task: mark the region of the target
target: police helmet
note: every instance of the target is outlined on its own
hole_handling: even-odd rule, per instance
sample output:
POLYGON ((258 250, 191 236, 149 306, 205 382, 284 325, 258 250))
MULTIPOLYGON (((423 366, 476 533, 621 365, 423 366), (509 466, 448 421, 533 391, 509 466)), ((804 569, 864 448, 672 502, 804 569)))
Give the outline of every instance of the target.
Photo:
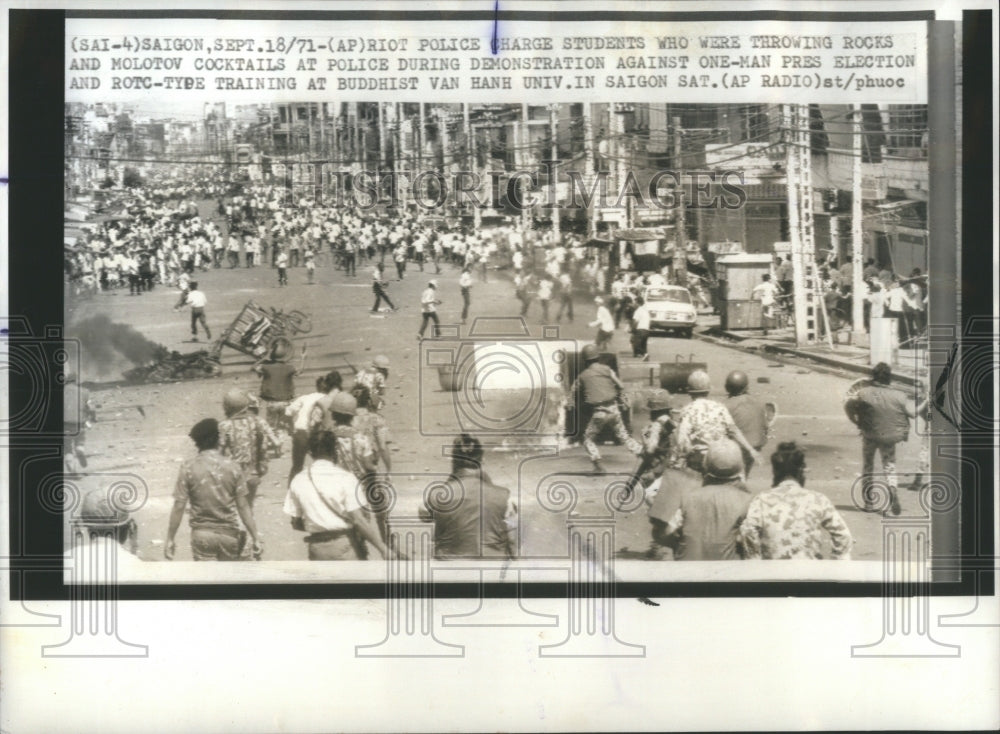
POLYGON ((743 393, 747 390, 749 383, 748 376, 742 371, 738 370, 734 370, 727 375, 725 382, 725 388, 728 395, 738 395, 743 393))
POLYGON ((710 379, 708 374, 703 370, 695 370, 689 375, 687 383, 689 393, 696 394, 707 394, 710 390, 710 379))
POLYGON ((128 522, 130 518, 128 512, 122 509, 114 507, 107 498, 107 491, 95 489, 85 495, 79 514, 79 520, 87 525, 120 526, 128 522))
POLYGON ((356 415, 357 407, 357 401, 350 393, 344 392, 339 392, 331 397, 330 412, 350 416, 356 415))
POLYGON ((718 479, 730 479, 740 475, 743 469, 743 456, 739 445, 728 439, 724 439, 709 445, 704 461, 704 474, 718 479))
POLYGON ((243 390, 236 388, 232 388, 226 393, 223 399, 223 405, 226 416, 230 417, 248 408, 250 403, 249 395, 243 390))

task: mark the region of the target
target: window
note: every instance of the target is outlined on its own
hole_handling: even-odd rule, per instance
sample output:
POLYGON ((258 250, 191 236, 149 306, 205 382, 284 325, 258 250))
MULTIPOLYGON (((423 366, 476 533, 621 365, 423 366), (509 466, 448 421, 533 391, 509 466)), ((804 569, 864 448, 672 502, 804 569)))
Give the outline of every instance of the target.
POLYGON ((762 139, 768 134, 770 126, 767 113, 764 105, 758 104, 740 106, 740 128, 741 141, 753 141, 762 139))
POLYGON ((887 146, 891 155, 926 155, 926 139, 928 123, 926 105, 888 105, 888 139, 887 146))
POLYGON ((646 294, 646 301, 662 301, 691 304, 691 300, 689 292, 685 289, 679 288, 671 288, 667 289, 661 288, 648 288, 646 294))

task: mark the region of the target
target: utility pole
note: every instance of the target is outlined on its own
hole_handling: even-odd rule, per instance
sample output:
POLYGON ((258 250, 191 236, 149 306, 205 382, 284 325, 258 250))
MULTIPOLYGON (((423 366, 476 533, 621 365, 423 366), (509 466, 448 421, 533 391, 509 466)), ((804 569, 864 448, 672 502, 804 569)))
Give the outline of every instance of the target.
MULTIPOLYGON (((615 152, 615 186, 616 202, 620 200, 627 173, 627 168, 625 160, 625 149, 624 136, 625 132, 624 105, 620 104, 612 104, 611 109, 613 133, 615 142, 614 148, 615 152)), ((625 207, 625 218, 624 227, 629 229, 630 225, 628 219, 628 198, 626 198, 625 207)))
POLYGON ((560 213, 557 182, 558 178, 556 172, 558 153, 557 137, 558 133, 558 116, 559 104, 553 104, 549 106, 550 118, 551 152, 551 158, 553 162, 550 169, 552 172, 549 183, 552 189, 554 207, 551 211, 552 223, 552 232, 554 241, 558 243, 560 235, 560 213))
MULTIPOLYGON (((477 181, 478 173, 478 139, 480 127, 478 126, 470 125, 471 135, 469 142, 470 150, 470 170, 473 181, 477 181)), ((480 231, 482 223, 482 206, 474 199, 472 203, 473 210, 474 228, 477 233, 480 231)), ((477 185, 477 193, 481 189, 481 185, 477 185)))
MULTIPOLYGON (((818 282, 816 272, 813 209, 813 189, 811 179, 811 157, 810 134, 808 127, 808 109, 805 105, 783 105, 783 117, 786 130, 786 189, 788 200, 788 215, 793 271, 793 292, 796 342, 796 346, 804 346, 817 341, 819 330, 819 313, 824 309, 824 302, 818 295, 818 282)), ((825 319, 827 343, 833 349, 829 319, 825 319)))
POLYGON ((356 102, 353 103, 354 113, 354 160, 360 163, 362 159, 361 146, 361 140, 360 109, 360 103, 356 102))
POLYGON ((406 205, 406 186, 401 185, 402 167, 402 134, 401 103, 396 103, 394 107, 394 166, 396 177, 395 185, 400 193, 400 200, 405 211, 406 205))
MULTIPOLYGON (((465 134, 466 146, 466 170, 471 173, 474 180, 476 165, 476 155, 475 144, 471 122, 469 103, 463 101, 462 105, 463 113, 463 123, 465 134)), ((473 210, 474 226, 475 231, 478 232, 481 224, 481 211, 476 203, 473 201, 471 205, 473 210)))
POLYGON ((426 124, 425 109, 425 103, 419 102, 419 133, 416 139, 419 141, 417 149, 417 158, 416 167, 421 173, 424 169, 425 135, 426 124))
POLYGON ((381 172, 385 165, 386 161, 386 143, 385 126, 386 120, 384 104, 382 101, 376 103, 378 107, 379 145, 379 171, 381 172))
MULTIPOLYGON (((529 107, 527 103, 522 103, 522 124, 521 137, 522 161, 526 160, 530 143, 529 116, 529 107)), ((532 228, 532 214, 526 204, 528 184, 522 183, 526 180, 522 177, 520 180, 522 184, 522 224, 525 232, 532 228)))
POLYGON ((327 157, 328 151, 325 126, 326 110, 326 103, 323 102, 318 103, 320 148, 321 157, 327 157))
MULTIPOLYGON (((583 111, 584 141, 585 156, 584 163, 584 177, 588 187, 593 187, 596 182, 596 177, 594 161, 594 142, 592 112, 591 103, 586 101, 582 103, 583 111)), ((601 201, 593 201, 589 210, 587 230, 588 237, 594 237, 596 233, 597 213, 601 201)))
POLYGON ((852 204, 851 227, 852 263, 852 342, 857 345, 864 335, 863 313, 863 243, 862 220, 862 132, 861 106, 856 104, 853 106, 852 165, 852 204))
POLYGON ((686 285, 687 280, 686 265, 686 205, 683 175, 683 151, 682 140, 683 134, 680 116, 673 116, 672 120, 674 151, 674 163, 678 184, 676 200, 677 212, 675 218, 675 246, 673 260, 673 275, 674 283, 680 285, 686 285))
POLYGON ((435 114, 437 118, 442 154, 442 174, 446 176, 450 169, 448 160, 450 145, 448 126, 448 114, 445 108, 439 107, 435 109, 435 114))

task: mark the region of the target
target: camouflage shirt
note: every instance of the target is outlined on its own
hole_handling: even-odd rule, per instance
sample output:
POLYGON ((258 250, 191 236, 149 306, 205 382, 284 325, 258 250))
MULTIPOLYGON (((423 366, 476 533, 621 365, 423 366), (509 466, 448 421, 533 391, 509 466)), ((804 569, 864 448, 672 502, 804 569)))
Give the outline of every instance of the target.
POLYGON ((238 464, 246 476, 263 476, 268 471, 267 454, 268 445, 280 445, 279 439, 264 419, 251 413, 244 413, 219 423, 219 450, 222 455, 230 458, 238 464))
POLYGON ((675 443, 679 458, 693 451, 703 450, 710 444, 725 438, 733 438, 738 430, 729 411, 724 405, 706 398, 697 398, 687 405, 680 411, 675 443))
POLYGON ((376 459, 371 439, 368 435, 360 431, 354 425, 343 425, 332 428, 337 440, 337 452, 336 465, 351 472, 360 480, 375 471, 376 459))
POLYGON ((384 406, 385 380, 385 376, 377 369, 372 367, 368 367, 357 373, 355 377, 355 384, 362 385, 366 387, 369 391, 371 403, 374 410, 379 410, 384 406))
POLYGON ((805 488, 789 478, 770 490, 760 493, 751 500, 745 518, 738 531, 738 542, 743 548, 745 558, 768 559, 823 559, 824 539, 829 537, 832 543, 830 558, 848 560, 853 542, 850 531, 839 512, 825 495, 805 488))

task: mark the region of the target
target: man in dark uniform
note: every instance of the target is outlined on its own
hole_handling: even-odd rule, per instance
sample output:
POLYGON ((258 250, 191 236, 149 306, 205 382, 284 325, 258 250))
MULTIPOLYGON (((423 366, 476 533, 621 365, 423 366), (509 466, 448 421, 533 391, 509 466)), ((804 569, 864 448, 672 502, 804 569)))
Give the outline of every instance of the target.
POLYGON ((653 539, 674 549, 674 560, 734 560, 740 557, 737 542, 737 532, 746 515, 752 496, 747 489, 741 472, 742 458, 740 447, 735 441, 723 439, 708 446, 704 462, 704 478, 702 486, 687 493, 681 498, 680 506, 667 523, 654 524, 653 539))
POLYGON ((458 497, 462 500, 441 507, 435 500, 438 495, 432 492, 419 512, 422 521, 434 523, 434 556, 440 559, 455 558, 516 557, 514 533, 517 526, 517 508, 508 489, 494 485, 482 467, 483 449, 480 441, 469 434, 463 434, 454 440, 452 455, 452 471, 448 481, 448 492, 439 496, 446 498, 458 497))
MULTIPOLYGON (((725 404, 735 424, 755 451, 760 452, 768 440, 768 420, 764 405, 748 394, 749 379, 743 371, 734 370, 726 377, 725 386, 728 397, 725 404)), ((747 477, 754 463, 753 455, 741 447, 744 459, 744 472, 747 477)))
POLYGON ((622 400, 624 386, 611 368, 598 361, 600 353, 596 345, 589 344, 584 346, 582 354, 587 366, 578 376, 571 389, 571 404, 576 407, 578 416, 583 409, 592 414, 584 432, 583 444, 593 464, 595 473, 603 473, 604 469, 600 462, 601 457, 594 439, 609 425, 619 440, 633 453, 639 456, 642 452, 642 445, 630 436, 624 424, 619 404, 622 400))
POLYGON ((283 428, 291 434, 285 414, 285 409, 295 397, 294 386, 294 378, 300 371, 287 361, 289 349, 285 343, 280 341, 273 346, 268 357, 254 364, 251 369, 262 378, 259 396, 266 407, 265 418, 274 431, 283 428))

